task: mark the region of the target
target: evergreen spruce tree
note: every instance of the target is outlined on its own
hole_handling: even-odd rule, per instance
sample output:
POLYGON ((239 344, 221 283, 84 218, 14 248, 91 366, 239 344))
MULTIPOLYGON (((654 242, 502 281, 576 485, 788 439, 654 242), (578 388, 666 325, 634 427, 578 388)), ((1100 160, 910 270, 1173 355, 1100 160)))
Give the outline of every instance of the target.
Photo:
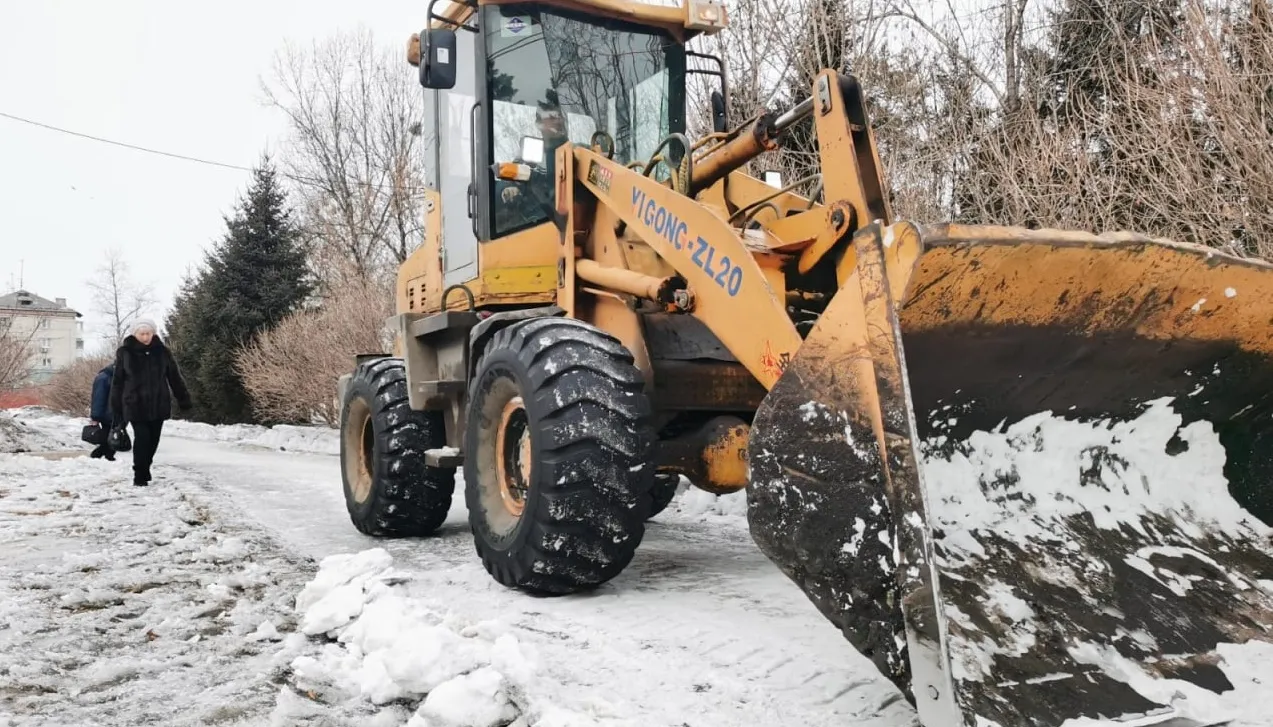
POLYGON ((202 314, 206 307, 206 296, 202 295, 203 270, 186 274, 175 296, 173 307, 166 321, 166 341, 181 369, 192 398, 193 408, 186 416, 199 421, 210 420, 207 404, 209 397, 203 387, 201 375, 203 358, 202 333, 198 325, 202 314))
POLYGON ((257 333, 272 327, 307 299, 313 289, 299 233, 273 168, 267 159, 256 169, 247 195, 227 222, 227 233, 208 257, 199 277, 180 291, 169 326, 180 365, 185 369, 196 406, 195 419, 216 424, 255 422, 250 399, 234 364, 239 350, 257 333))

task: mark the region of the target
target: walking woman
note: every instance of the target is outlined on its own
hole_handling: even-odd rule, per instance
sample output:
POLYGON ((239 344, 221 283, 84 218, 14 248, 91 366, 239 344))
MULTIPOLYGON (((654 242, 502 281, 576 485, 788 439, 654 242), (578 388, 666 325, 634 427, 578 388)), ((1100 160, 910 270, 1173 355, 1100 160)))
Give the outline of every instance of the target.
POLYGON ((189 394, 173 356, 156 334, 155 324, 146 318, 134 323, 131 335, 126 337, 116 353, 115 370, 110 393, 112 419, 116 429, 131 424, 133 431, 133 453, 134 485, 145 486, 151 481, 150 468, 159 443, 164 421, 171 417, 171 403, 174 395, 182 412, 192 406, 189 394))

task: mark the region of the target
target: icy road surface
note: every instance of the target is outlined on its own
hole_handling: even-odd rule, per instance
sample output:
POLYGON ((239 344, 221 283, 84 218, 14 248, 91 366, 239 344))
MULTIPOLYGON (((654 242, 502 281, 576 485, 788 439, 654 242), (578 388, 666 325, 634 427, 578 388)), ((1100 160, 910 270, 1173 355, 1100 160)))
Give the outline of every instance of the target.
MULTIPOLYGON (((550 599, 526 596, 493 583, 474 554, 460 494, 439 536, 424 540, 375 540, 356 533, 345 512, 336 456, 243 446, 245 432, 211 432, 177 425, 164 433, 151 488, 131 487, 128 454, 113 462, 0 455, 0 725, 203 724, 481 726, 510 724, 517 727, 807 725, 916 726, 913 710, 757 550, 747 534, 742 496, 718 498, 690 490, 650 524, 642 548, 627 572, 592 594, 550 599)), ((79 421, 31 415, 30 425, 74 439, 79 421)), ((329 451, 325 443, 287 442, 289 449, 329 451)))

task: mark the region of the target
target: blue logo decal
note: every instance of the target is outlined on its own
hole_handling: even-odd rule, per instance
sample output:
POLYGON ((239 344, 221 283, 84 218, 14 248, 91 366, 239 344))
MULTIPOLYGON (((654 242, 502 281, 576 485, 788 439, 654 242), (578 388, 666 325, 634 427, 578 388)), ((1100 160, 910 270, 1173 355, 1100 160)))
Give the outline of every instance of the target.
POLYGON ((676 250, 691 253, 691 262, 702 270, 732 298, 741 290, 743 275, 741 268, 733 264, 728 255, 718 255, 716 248, 701 236, 691 237, 687 223, 676 217, 674 213, 647 196, 643 191, 633 186, 632 195, 632 209, 646 226, 652 228, 655 234, 667 241, 676 250))

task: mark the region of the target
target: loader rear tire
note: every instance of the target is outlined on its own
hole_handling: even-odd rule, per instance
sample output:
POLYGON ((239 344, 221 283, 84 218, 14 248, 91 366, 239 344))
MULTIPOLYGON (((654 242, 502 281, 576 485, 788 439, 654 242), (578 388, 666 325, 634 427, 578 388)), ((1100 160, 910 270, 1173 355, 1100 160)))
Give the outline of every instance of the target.
POLYGON ((654 481, 652 416, 642 377, 630 354, 618 340, 581 321, 552 317, 520 322, 501 330, 492 339, 478 363, 469 394, 464 468, 466 499, 477 551, 489 573, 501 584, 541 595, 560 595, 594 588, 617 576, 632 559, 644 535, 654 481))
POLYGON ((455 468, 434 468, 425 464, 425 451, 445 446, 444 426, 440 413, 416 411, 409 406, 404 365, 400 358, 385 358, 359 364, 350 380, 342 404, 340 453, 344 494, 351 521, 360 532, 377 537, 417 537, 430 535, 444 522, 451 505, 455 486, 455 468))

